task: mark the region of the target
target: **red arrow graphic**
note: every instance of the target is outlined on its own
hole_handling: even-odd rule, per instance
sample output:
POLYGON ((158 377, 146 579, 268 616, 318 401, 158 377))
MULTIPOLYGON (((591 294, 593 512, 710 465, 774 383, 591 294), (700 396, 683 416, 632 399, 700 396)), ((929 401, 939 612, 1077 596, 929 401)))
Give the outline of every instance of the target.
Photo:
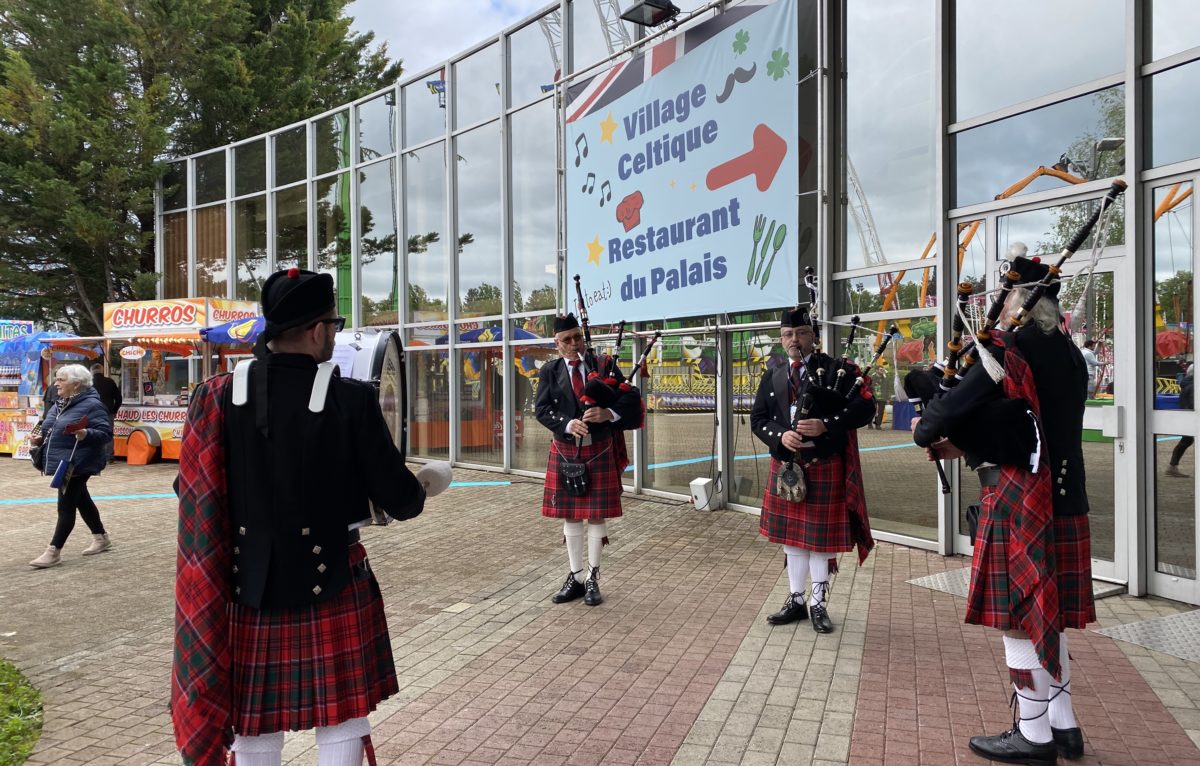
POLYGON ((709 190, 715 190, 729 184, 751 175, 755 176, 758 190, 764 192, 769 188, 787 152, 787 142, 764 124, 759 124, 753 131, 753 148, 748 152, 723 163, 711 169, 706 176, 706 185, 709 190))

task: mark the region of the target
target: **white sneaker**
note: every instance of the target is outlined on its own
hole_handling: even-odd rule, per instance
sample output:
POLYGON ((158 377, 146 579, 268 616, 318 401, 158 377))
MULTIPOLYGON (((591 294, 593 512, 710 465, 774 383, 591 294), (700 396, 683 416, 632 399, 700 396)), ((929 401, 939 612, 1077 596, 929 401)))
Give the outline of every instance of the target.
POLYGON ((61 564, 61 551, 51 544, 42 555, 30 562, 30 566, 39 569, 49 568, 61 564))
POLYGON ((105 534, 93 534, 93 542, 83 551, 82 555, 92 555, 101 553, 109 550, 113 546, 109 537, 106 532, 105 534))

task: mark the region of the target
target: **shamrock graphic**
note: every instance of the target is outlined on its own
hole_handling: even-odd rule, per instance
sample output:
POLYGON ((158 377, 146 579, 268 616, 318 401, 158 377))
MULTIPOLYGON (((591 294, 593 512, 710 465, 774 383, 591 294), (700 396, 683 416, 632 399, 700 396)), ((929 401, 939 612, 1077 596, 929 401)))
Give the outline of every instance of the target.
POLYGON ((744 30, 739 30, 736 34, 733 42, 732 47, 736 54, 743 54, 747 49, 747 45, 750 38, 749 34, 744 30))
POLYGON ((772 54, 772 58, 767 64, 767 70, 769 75, 775 80, 781 79, 787 72, 789 61, 788 53, 783 48, 777 48, 772 54))

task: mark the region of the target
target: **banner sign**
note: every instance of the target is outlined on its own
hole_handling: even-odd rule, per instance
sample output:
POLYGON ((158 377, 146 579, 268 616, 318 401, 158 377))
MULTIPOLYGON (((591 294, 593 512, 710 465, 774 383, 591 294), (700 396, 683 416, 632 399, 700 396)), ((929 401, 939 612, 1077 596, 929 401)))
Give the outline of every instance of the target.
POLYGON ((798 185, 812 158, 812 146, 799 138, 797 83, 810 69, 797 58, 797 0, 781 0, 769 5, 740 5, 655 46, 647 54, 619 63, 573 91, 565 109, 566 263, 568 279, 579 274, 591 320, 598 323, 690 316, 793 305, 798 295, 798 185))
POLYGON ((9 340, 21 336, 34 334, 34 324, 32 321, 16 320, 0 320, 0 341, 9 340))
POLYGON ((135 337, 143 335, 197 331, 211 323, 220 323, 255 317, 258 313, 258 305, 254 302, 199 297, 166 300, 136 301, 104 304, 104 334, 109 337, 135 337))

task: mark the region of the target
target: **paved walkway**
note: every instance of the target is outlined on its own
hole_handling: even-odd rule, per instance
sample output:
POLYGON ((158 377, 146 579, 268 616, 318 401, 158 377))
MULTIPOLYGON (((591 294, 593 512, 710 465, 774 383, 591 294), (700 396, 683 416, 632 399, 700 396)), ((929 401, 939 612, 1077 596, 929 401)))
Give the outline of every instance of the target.
MULTIPOLYGON (((757 518, 735 512, 699 513, 686 504, 642 498, 626 503, 627 517, 613 523, 601 581, 608 601, 600 607, 549 604, 566 568, 559 524, 539 517, 541 482, 515 476, 510 485, 453 487, 414 521, 366 530, 366 543, 384 592, 402 690, 372 716, 380 762, 400 764, 921 764, 982 763, 964 747, 968 735, 1009 725, 1007 678, 999 639, 989 631, 961 624, 962 599, 906 584, 906 580, 968 563, 883 543, 861 569, 846 555, 830 601, 837 632, 817 637, 806 623, 772 630, 763 620, 787 595, 781 553, 757 537, 757 518)), ((81 522, 68 544, 62 567, 36 572, 25 564, 44 549, 55 521, 52 493, 26 463, 0 458, 0 654, 15 662, 44 693, 46 728, 29 764, 177 765, 166 707, 172 637, 175 510, 168 493, 174 466, 116 466, 91 484, 115 542, 113 553, 80 558, 89 536, 81 522)), ((1088 740, 1086 764, 1200 763, 1200 666, 1089 632, 1072 632, 1077 709, 1088 740)), ((1161 600, 1115 597, 1099 602, 1102 626, 1180 611, 1186 607, 1161 600)), ((312 735, 289 735, 285 762, 316 764, 312 735)), ((510 477, 460 470, 461 481, 507 481, 510 477)))

